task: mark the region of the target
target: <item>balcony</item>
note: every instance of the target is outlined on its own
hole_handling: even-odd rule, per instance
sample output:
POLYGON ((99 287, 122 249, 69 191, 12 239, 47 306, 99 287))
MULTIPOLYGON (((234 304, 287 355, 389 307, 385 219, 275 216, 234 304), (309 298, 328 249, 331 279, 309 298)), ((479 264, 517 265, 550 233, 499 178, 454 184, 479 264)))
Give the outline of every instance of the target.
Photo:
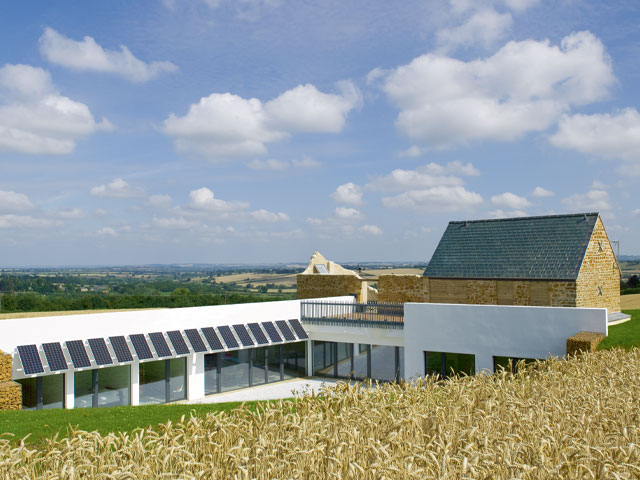
POLYGON ((304 323, 320 325, 334 325, 355 327, 402 329, 404 325, 404 305, 393 303, 379 303, 373 302, 367 303, 333 302, 313 300, 313 301, 301 301, 301 321, 304 323))

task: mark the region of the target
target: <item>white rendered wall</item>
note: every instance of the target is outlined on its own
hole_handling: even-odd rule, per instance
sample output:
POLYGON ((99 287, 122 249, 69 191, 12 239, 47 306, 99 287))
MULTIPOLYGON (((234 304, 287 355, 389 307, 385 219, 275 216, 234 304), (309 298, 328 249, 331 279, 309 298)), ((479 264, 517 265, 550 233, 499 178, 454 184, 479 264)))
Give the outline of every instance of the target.
POLYGON ((405 378, 424 376, 424 351, 430 351, 475 354, 476 371, 493 371, 493 356, 503 356, 515 358, 545 358, 550 355, 563 356, 566 352, 566 339, 579 332, 586 331, 608 334, 606 309, 594 308, 574 308, 446 304, 408 303, 405 307, 404 340, 405 378))
POLYGON ((320 325, 309 323, 304 323, 304 327, 309 335, 310 340, 364 344, 395 346, 403 346, 404 341, 403 328, 398 328, 353 327, 338 325, 320 325))

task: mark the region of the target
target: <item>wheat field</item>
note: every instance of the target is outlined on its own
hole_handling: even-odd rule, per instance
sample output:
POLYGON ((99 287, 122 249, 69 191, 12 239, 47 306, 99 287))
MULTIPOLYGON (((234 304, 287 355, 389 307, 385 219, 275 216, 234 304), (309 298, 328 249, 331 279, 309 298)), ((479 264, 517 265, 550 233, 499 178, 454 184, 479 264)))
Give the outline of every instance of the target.
POLYGON ((566 360, 553 359, 525 367, 516 376, 507 371, 490 376, 456 378, 439 384, 433 379, 398 385, 387 384, 375 389, 339 384, 314 397, 304 397, 265 406, 254 413, 239 410, 231 414, 212 414, 204 418, 190 418, 176 424, 168 423, 156 431, 142 429, 131 434, 102 435, 78 431, 69 438, 50 441, 45 447, 13 446, 6 439, 0 443, 0 478, 41 479, 233 479, 346 478, 371 479, 437 478, 448 479, 473 478, 521 479, 582 478, 640 478, 640 349, 627 352, 621 350, 603 351, 566 360))

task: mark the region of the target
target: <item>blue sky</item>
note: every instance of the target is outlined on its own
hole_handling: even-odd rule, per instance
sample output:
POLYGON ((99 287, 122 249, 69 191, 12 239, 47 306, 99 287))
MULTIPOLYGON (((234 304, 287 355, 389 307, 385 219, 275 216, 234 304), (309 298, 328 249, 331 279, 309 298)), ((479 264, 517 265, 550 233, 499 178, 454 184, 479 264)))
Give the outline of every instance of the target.
POLYGON ((87 265, 195 262, 204 263, 305 261, 315 249, 338 261, 428 261, 449 220, 600 211, 611 239, 620 241, 620 254, 640 254, 640 93, 640 4, 634 1, 607 2, 570 0, 415 1, 160 0, 133 2, 6 2, 0 23, 0 265, 87 265))

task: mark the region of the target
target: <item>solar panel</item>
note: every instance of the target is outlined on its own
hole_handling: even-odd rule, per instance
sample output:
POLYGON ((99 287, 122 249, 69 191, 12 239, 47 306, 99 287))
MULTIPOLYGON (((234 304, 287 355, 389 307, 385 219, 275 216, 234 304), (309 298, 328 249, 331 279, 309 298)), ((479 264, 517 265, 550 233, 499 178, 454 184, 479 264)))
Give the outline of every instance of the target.
POLYGON ((279 320, 276 323, 280 330, 286 341, 295 341, 296 339, 286 322, 287 321, 279 320))
POLYGON ((67 349, 69 353, 73 364, 75 368, 86 368, 91 366, 89 358, 86 352, 84 342, 80 340, 75 340, 73 341, 66 341, 65 344, 67 349))
POLYGON ((282 339, 280 335, 272 322, 262 322, 262 325, 267 333, 272 342, 277 343, 282 342, 282 339))
POLYGON ((143 334, 133 334, 129 336, 137 355, 138 359, 143 360, 150 359, 154 357, 143 334))
POLYGON ((218 328, 218 329, 224 340, 228 348, 237 348, 240 346, 239 345, 236 340, 232 333, 231 329, 227 326, 222 326, 218 328))
POLYGON ((36 344, 32 345, 22 345, 17 347, 23 368, 25 374, 30 375, 44 372, 44 368, 41 361, 38 350, 36 344))
POLYGON ((301 324, 299 320, 295 319, 290 319, 289 322, 299 339, 303 340, 304 339, 309 339, 308 335, 301 324))
POLYGON ((179 331, 168 331, 167 334, 175 350, 178 355, 187 355, 191 353, 184 339, 179 331))
POLYGON ((200 335, 196 329, 186 329, 185 333, 193 349, 197 353, 208 351, 200 335))
POLYGON ((133 357, 125 339, 124 336, 116 336, 114 337, 109 337, 110 342, 113 349, 115 353, 117 359, 120 363, 133 361, 133 357))
POLYGON ((212 327, 206 327, 201 329, 206 339, 210 346, 211 350, 223 350, 224 348, 218 336, 212 327))
POLYGON ((258 323, 249 323, 248 326, 257 342, 260 345, 268 344, 269 343, 258 323))
POLYGON ((46 343, 42 345, 48 364, 50 370, 55 371, 66 370, 68 367, 67 362, 64 356, 60 343, 56 342, 54 343, 46 343))
POLYGON ((109 365, 113 363, 112 357, 108 350, 104 338, 93 338, 88 340, 88 342, 92 352, 95 360, 98 365, 109 365))
POLYGON ((244 325, 238 324, 232 326, 238 336, 243 346, 248 347, 255 345, 244 325))
POLYGON ((164 357, 173 356, 166 341, 162 333, 158 332, 149 333, 149 336, 159 357, 164 357))

